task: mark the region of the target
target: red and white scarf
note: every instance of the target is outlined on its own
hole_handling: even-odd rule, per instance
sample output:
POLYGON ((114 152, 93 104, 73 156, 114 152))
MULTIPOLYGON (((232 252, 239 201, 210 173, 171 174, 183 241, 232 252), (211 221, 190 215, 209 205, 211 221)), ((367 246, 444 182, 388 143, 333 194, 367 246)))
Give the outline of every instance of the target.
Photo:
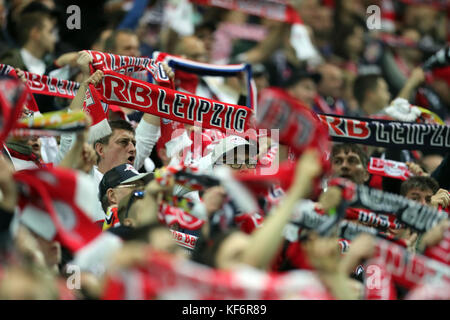
POLYGON ((60 79, 44 75, 35 74, 30 72, 24 71, 25 76, 27 80, 27 84, 33 94, 41 94, 55 96, 72 99, 74 98, 80 86, 78 82, 60 79))
POLYGON ((408 167, 405 163, 392 160, 371 157, 368 167, 368 172, 372 174, 398 179, 404 181, 413 176, 408 167))
POLYGON ((134 267, 107 276, 104 293, 102 299, 113 300, 131 299, 136 300, 153 299, 168 300, 172 299, 201 300, 274 300, 296 299, 313 300, 327 300, 333 298, 315 274, 309 271, 293 271, 281 274, 275 273, 267 273, 251 268, 245 268, 234 271, 220 271, 186 260, 181 260, 163 253, 149 251, 146 255, 148 259, 145 267, 134 267))
POLYGON ((89 142, 92 143, 112 133, 112 131, 110 127, 107 119, 107 115, 108 105, 101 103, 101 99, 100 95, 92 84, 89 84, 86 94, 83 109, 84 112, 90 115, 92 122, 89 133, 89 142))
POLYGON ((201 123, 204 128, 217 129, 225 132, 230 131, 234 131, 242 133, 251 128, 250 122, 252 111, 246 107, 224 103, 173 90, 135 79, 117 73, 112 71, 106 71, 102 81, 96 88, 102 96, 104 102, 121 106, 152 114, 160 117, 192 125, 201 123))
POLYGON ((11 130, 16 124, 22 113, 23 106, 28 99, 30 94, 26 87, 22 84, 20 80, 11 78, 0 78, 0 127, 0 144, 4 142, 11 130))
POLYGON ((148 71, 156 82, 163 86, 173 88, 173 85, 170 79, 162 67, 161 63, 149 58, 141 57, 125 56, 95 51, 85 50, 91 56, 93 60, 90 65, 92 74, 95 70, 110 71, 114 71, 131 76, 132 76, 137 72, 148 71))
MULTIPOLYGON (((4 75, 13 77, 18 79, 15 69, 11 66, 4 64, 0 64, 0 75, 4 75)), ((36 102, 33 95, 29 94, 25 102, 25 107, 30 110, 34 112, 38 112, 39 110, 36 102)), ((28 88, 30 91, 31 93, 31 88, 28 88)))
POLYGON ((189 230, 197 230, 201 228, 205 222, 205 221, 197 218, 189 213, 178 207, 173 206, 165 202, 163 202, 160 206, 158 213, 158 218, 161 223, 165 224, 170 227, 176 224, 178 224, 181 228, 189 230))
POLYGON ((436 260, 430 259, 422 255, 409 253, 406 249, 391 242, 379 239, 378 238, 376 246, 375 254, 373 259, 380 262, 392 276, 393 281, 406 288, 410 289, 424 282, 429 282, 433 277, 438 279, 443 282, 450 283, 450 267, 436 260))
POLYGON ((87 213, 94 208, 97 200, 94 184, 86 176, 71 170, 55 167, 30 170, 23 170, 14 174, 14 180, 22 186, 19 198, 19 204, 21 219, 38 234, 49 241, 55 240, 60 242, 71 251, 76 252, 98 237, 102 233, 101 229, 92 222, 87 213))
POLYGON ((172 233, 173 238, 176 243, 181 246, 188 249, 193 250, 194 250, 198 239, 198 237, 181 232, 173 230, 170 230, 172 233))

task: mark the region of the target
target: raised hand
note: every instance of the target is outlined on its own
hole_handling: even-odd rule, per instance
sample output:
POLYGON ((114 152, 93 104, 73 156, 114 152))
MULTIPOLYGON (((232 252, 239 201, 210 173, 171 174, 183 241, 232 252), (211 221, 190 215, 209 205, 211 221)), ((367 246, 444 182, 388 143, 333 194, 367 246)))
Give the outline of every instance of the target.
POLYGON ((83 75, 87 76, 90 74, 90 70, 89 65, 93 61, 91 56, 85 51, 79 51, 77 55, 78 55, 76 62, 76 63, 81 70, 83 74, 83 75))
POLYGON ((440 188, 431 198, 431 205, 436 208, 438 208, 440 205, 442 208, 446 208, 450 203, 450 194, 447 190, 440 188))

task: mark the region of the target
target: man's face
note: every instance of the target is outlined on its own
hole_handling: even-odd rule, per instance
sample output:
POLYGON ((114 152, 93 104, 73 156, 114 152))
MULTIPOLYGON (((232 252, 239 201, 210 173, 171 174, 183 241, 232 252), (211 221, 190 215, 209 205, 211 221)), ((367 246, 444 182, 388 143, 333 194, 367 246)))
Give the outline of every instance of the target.
POLYGON ((361 184, 368 180, 369 175, 360 158, 359 155, 351 151, 346 152, 342 150, 332 157, 332 169, 335 176, 345 178, 350 180, 358 184, 361 184))
POLYGON ((326 65, 321 69, 321 73, 322 77, 318 89, 320 94, 326 96, 330 96, 334 98, 340 97, 342 93, 343 82, 343 78, 341 70, 337 67, 330 65, 326 65))
POLYGON ((115 45, 116 49, 114 53, 119 55, 132 56, 140 56, 139 44, 139 40, 137 36, 135 35, 130 34, 126 33, 119 33, 116 38, 116 42, 115 45))
POLYGON ((126 184, 121 184, 107 191, 108 193, 109 204, 117 204, 117 205, 127 196, 133 191, 142 190, 145 188, 145 184, 143 180, 139 180, 126 184))
POLYGON ((46 52, 51 53, 54 51, 55 41, 56 43, 56 37, 54 31, 54 22, 51 20, 47 18, 43 19, 43 24, 42 28, 39 33, 40 34, 39 41, 40 44, 46 52))
POLYGON ((297 82, 294 86, 289 89, 290 93, 297 99, 301 101, 305 104, 310 107, 312 107, 314 103, 314 99, 317 93, 317 90, 315 82, 312 79, 306 78, 297 82))
POLYGON ((103 162, 103 169, 105 172, 119 165, 126 163, 133 165, 134 163, 136 152, 135 144, 136 144, 135 138, 133 133, 127 130, 121 129, 115 129, 109 140, 109 144, 98 146, 97 144, 96 149, 100 156, 101 162, 103 162))
POLYGON ((226 165, 233 170, 238 171, 242 173, 247 173, 255 171, 257 161, 254 158, 256 157, 251 157, 248 150, 246 150, 240 147, 238 147, 233 150, 225 154, 222 159, 222 163, 226 165))
POLYGON ((183 55, 188 59, 201 62, 207 62, 207 53, 205 45, 203 41, 196 37, 187 37, 181 41, 184 41, 184 47, 183 45, 184 50, 183 55))
POLYGON ((372 93, 372 102, 376 107, 378 111, 377 112, 388 106, 390 101, 391 96, 389 90, 388 91, 388 86, 385 80, 381 78, 378 78, 377 85, 375 89, 372 93))
POLYGON ((406 194, 405 197, 411 200, 413 200, 422 204, 423 205, 430 205, 431 201, 431 197, 433 196, 433 193, 431 189, 427 189, 413 188, 414 189, 410 189, 406 194))
POLYGON ((39 138, 39 137, 34 136, 27 140, 27 145, 31 147, 32 148, 32 152, 41 157, 41 141, 39 138))

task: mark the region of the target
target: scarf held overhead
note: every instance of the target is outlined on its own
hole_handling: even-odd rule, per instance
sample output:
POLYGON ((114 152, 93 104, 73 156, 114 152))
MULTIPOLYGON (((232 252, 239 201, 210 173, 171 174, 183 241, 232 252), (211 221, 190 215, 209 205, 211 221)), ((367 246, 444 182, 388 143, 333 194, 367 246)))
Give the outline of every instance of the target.
POLYGON ((91 74, 96 70, 108 71, 108 70, 126 74, 132 76, 142 71, 148 71, 152 76, 155 81, 161 85, 168 87, 174 87, 170 79, 162 67, 161 63, 149 58, 141 57, 125 56, 95 51, 85 50, 92 57, 91 70, 91 74))
POLYGON ((338 142, 363 144, 388 148, 396 148, 414 150, 447 150, 450 146, 450 126, 415 123, 373 119, 344 117, 324 114, 318 114, 319 119, 328 127, 328 131, 332 140, 338 142))
POLYGON ((245 107, 212 100, 162 87, 128 77, 112 71, 105 71, 105 74, 97 89, 103 97, 104 102, 121 106, 152 114, 164 118, 192 125, 196 125, 200 123, 204 128, 217 129, 223 131, 235 131, 241 133, 250 128, 250 119, 252 112, 249 108, 245 107))

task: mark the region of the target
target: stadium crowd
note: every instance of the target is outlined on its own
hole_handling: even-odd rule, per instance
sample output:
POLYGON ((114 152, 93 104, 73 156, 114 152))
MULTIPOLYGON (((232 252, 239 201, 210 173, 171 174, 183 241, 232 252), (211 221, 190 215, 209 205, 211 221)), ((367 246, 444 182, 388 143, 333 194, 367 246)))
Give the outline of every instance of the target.
POLYGON ((450 58, 450 3, 444 0, 267 0, 263 1, 151 0, 73 1, 0 0, 0 143, 0 299, 332 299, 343 300, 450 299, 450 58))

